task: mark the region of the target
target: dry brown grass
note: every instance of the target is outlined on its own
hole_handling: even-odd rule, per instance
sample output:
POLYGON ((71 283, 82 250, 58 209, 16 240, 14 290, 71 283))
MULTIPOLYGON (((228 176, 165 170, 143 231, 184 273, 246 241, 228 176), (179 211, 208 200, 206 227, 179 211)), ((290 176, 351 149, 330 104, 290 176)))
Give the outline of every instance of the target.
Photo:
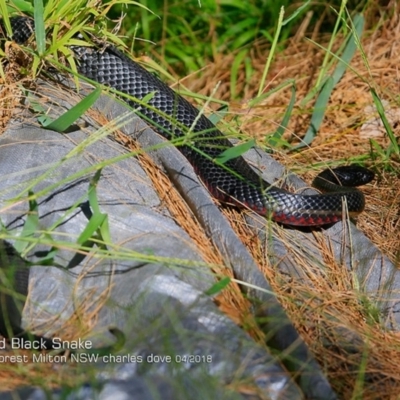
POLYGON ((233 222, 234 227, 268 280, 298 331, 326 373, 333 387, 342 399, 350 399, 355 392, 356 385, 360 383, 358 375, 364 358, 366 362, 365 371, 366 380, 363 384, 362 399, 397 399, 400 388, 400 335, 396 332, 387 331, 369 314, 365 304, 361 301, 352 275, 346 265, 341 265, 336 261, 329 242, 320 231, 314 233, 318 250, 323 254, 323 267, 311 257, 305 257, 297 251, 297 247, 292 245, 290 234, 282 227, 274 228, 274 235, 282 241, 288 250, 288 255, 305 275, 306 280, 285 274, 271 263, 271 258, 265 252, 265 244, 255 235, 254 231, 244 219, 243 214, 232 210, 226 213, 233 222))
MULTIPOLYGON (((224 266, 224 260, 219 251, 208 237, 203 228, 195 217, 187 204, 165 173, 161 170, 147 154, 141 153, 138 157, 139 162, 151 180, 153 188, 155 189, 163 203, 177 223, 189 236, 195 245, 196 249, 205 261, 211 265, 213 273, 220 277, 234 277, 230 268, 224 266)), ((250 332, 256 337, 264 336, 255 323, 251 323, 250 313, 249 309, 250 303, 246 300, 241 292, 239 287, 235 282, 231 282, 228 287, 219 294, 215 300, 221 310, 230 316, 237 324, 242 324, 245 320, 248 327, 249 323, 253 327, 250 332)), ((125 145, 132 151, 138 150, 137 144, 130 138, 119 132, 117 135, 117 140, 125 145)))
MULTIPOLYGON (((227 216, 271 284, 299 332, 325 370, 340 398, 348 399, 357 393, 356 388, 362 381, 358 376, 364 357, 366 378, 360 391, 362 399, 398 399, 400 391, 400 334, 386 330, 369 318, 350 274, 345 266, 337 264, 328 243, 316 233, 319 249, 325 256, 325 274, 321 275, 319 266, 310 264, 309 259, 295 258, 299 266, 305 270, 310 281, 306 284, 283 274, 273 266, 263 252, 263 245, 239 214, 229 210, 227 216), (355 347, 348 347, 349 341, 355 347)), ((396 12, 391 20, 384 22, 378 30, 365 34, 362 43, 368 59, 371 73, 369 73, 360 54, 356 54, 351 64, 360 76, 348 71, 333 92, 322 126, 310 148, 296 154, 275 154, 288 168, 294 170, 310 181, 313 174, 308 172, 310 164, 349 159, 370 152, 369 137, 375 133, 374 139, 385 149, 390 142, 368 109, 373 103, 369 87, 361 77, 373 84, 382 100, 387 101, 386 110, 396 137, 400 135, 400 115, 398 106, 400 51, 400 16, 396 12), (374 126, 366 132, 368 122, 374 126)), ((280 90, 268 98, 264 103, 253 108, 248 108, 248 101, 255 97, 265 62, 267 48, 262 43, 253 47, 251 60, 254 71, 250 81, 245 81, 245 70, 241 71, 237 90, 245 100, 240 103, 230 98, 228 66, 232 65, 234 55, 219 58, 197 77, 186 79, 183 83, 193 91, 209 95, 216 82, 222 80, 217 97, 230 102, 232 115, 238 117, 241 130, 263 142, 265 135, 275 130, 285 111, 291 95, 289 89, 280 90)), ((359 217, 358 226, 376 246, 396 264, 400 266, 400 196, 399 173, 384 172, 380 163, 371 157, 369 164, 377 168, 377 180, 363 189, 367 199, 366 211, 359 217)), ((296 142, 307 129, 312 110, 312 103, 301 105, 301 101, 313 86, 324 52, 310 42, 295 39, 288 46, 284 53, 277 56, 270 73, 269 90, 289 78, 295 79, 297 100, 295 110, 285 136, 286 140, 296 142)), ((392 158, 391 166, 400 172, 400 160, 392 158)), ((282 232, 282 239, 289 248, 289 243, 282 232)), ((317 42, 325 43, 323 38, 317 42)))
MULTIPOLYGON (((344 162, 351 158, 370 153, 371 149, 369 138, 374 138, 384 149, 389 145, 389 141, 377 119, 377 113, 370 110, 373 104, 369 86, 365 80, 376 88, 380 97, 385 103, 386 112, 396 137, 400 137, 400 108, 397 101, 400 84, 400 75, 398 68, 400 61, 399 41, 400 37, 400 20, 399 13, 394 13, 393 19, 383 22, 379 30, 364 33, 362 43, 369 63, 370 73, 358 51, 350 63, 358 75, 348 70, 332 93, 322 126, 311 146, 297 153, 276 152, 274 156, 289 169, 301 175, 310 183, 315 172, 310 171, 310 165, 328 163, 335 160, 344 162)), ((252 108, 248 106, 250 100, 256 96, 268 50, 267 46, 262 43, 254 46, 251 52, 251 61, 254 72, 250 80, 246 82, 244 69, 240 70, 237 91, 244 99, 240 102, 230 99, 230 70, 226 68, 233 64, 234 55, 221 57, 211 64, 197 76, 192 76, 183 81, 185 86, 204 95, 209 95, 217 82, 221 81, 216 97, 230 103, 230 111, 241 131, 263 143, 266 135, 275 131, 285 112, 291 97, 291 89, 287 88, 274 93, 262 103, 252 108)), ((269 74, 269 81, 265 91, 271 90, 288 79, 294 79, 296 86, 296 103, 291 120, 284 136, 289 142, 296 143, 308 128, 313 107, 312 100, 306 104, 301 104, 305 96, 314 86, 325 51, 310 42, 297 37, 290 42, 283 53, 277 55, 269 74)), ((399 174, 384 172, 381 161, 370 158, 369 165, 376 167, 377 179, 364 190, 367 197, 367 207, 359 222, 359 226, 372 241, 395 263, 399 263, 400 251, 400 210, 399 203, 400 195, 399 174)), ((400 160, 393 158, 391 162, 394 169, 400 170, 400 160)), ((318 43, 326 46, 329 38, 319 38, 318 43)))
MULTIPOLYGON (((243 215, 229 209, 227 213, 232 224, 271 284, 301 335, 326 371, 331 382, 342 398, 351 398, 359 381, 358 376, 363 357, 367 360, 362 398, 367 399, 397 398, 400 390, 400 356, 398 350, 400 346, 400 336, 396 333, 386 331, 380 326, 366 317, 366 311, 354 286, 353 278, 345 266, 337 264, 327 243, 317 232, 317 239, 327 270, 322 277, 318 272, 319 268, 310 264, 310 260, 295 259, 305 269, 313 285, 305 284, 283 275, 269 263, 255 234, 243 221, 243 215)), ((368 86, 358 77, 348 72, 334 91, 322 128, 310 149, 294 155, 281 154, 277 157, 289 167, 300 172, 307 171, 309 164, 347 158, 370 151, 368 141, 360 136, 361 127, 372 117, 365 110, 372 102, 368 86)), ((367 210, 359 219, 359 227, 395 262, 400 249, 399 206, 400 188, 393 174, 381 173, 376 182, 363 190, 367 196, 367 210)), ((300 106, 301 99, 312 87, 323 52, 310 43, 300 42, 296 40, 276 61, 271 72, 270 89, 289 77, 296 79, 297 95, 297 109, 285 137, 289 140, 297 140, 296 132, 304 132, 309 121, 312 104, 300 106)), ((398 88, 397 63, 399 56, 393 48, 393 35, 397 35, 397 21, 396 17, 383 26, 380 32, 367 36, 362 45, 366 50, 373 78, 382 98, 387 99, 392 107, 396 107, 395 96, 398 88)), ((221 256, 169 181, 147 156, 141 156, 140 160, 165 204, 180 226, 187 232, 206 261, 213 265, 224 265, 221 256)), ((255 109, 246 109, 246 103, 232 104, 235 117, 240 114, 240 128, 246 132, 259 132, 255 137, 261 141, 263 133, 276 129, 277 115, 283 115, 290 98, 289 90, 283 90, 268 98, 266 102, 255 109)), ((237 323, 250 331, 254 338, 262 341, 264 335, 257 328, 249 312, 249 304, 235 284, 231 284, 229 288, 221 293, 217 300, 219 307, 237 323)), ((221 80, 222 84, 218 96, 228 101, 229 72, 225 67, 230 64, 229 57, 225 57, 208 69, 196 85, 204 87, 204 93, 212 90, 216 81, 221 80)), ((252 60, 256 72, 248 84, 243 83, 245 98, 250 99, 255 95, 259 79, 265 63, 265 49, 261 44, 254 48, 252 60)), ((366 79, 368 74, 361 58, 358 54, 351 64, 366 79)), ((218 275, 231 276, 231 272, 224 267, 213 271, 218 275)), ((375 138, 383 147, 388 144, 386 136, 375 138)), ((399 127, 395 119, 392 124, 397 135, 399 127)), ((281 238, 285 241, 285 233, 281 230, 281 238)))

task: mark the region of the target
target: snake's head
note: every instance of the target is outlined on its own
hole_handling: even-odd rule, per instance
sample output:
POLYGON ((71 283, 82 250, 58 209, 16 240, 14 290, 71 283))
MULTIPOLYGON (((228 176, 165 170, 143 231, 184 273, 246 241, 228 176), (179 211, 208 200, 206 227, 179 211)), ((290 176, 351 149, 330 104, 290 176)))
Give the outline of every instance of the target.
POLYGON ((325 170, 318 175, 319 178, 332 183, 347 187, 351 187, 360 186, 366 184, 370 182, 374 179, 375 175, 372 171, 364 167, 356 165, 351 165, 347 166, 343 166, 325 170))

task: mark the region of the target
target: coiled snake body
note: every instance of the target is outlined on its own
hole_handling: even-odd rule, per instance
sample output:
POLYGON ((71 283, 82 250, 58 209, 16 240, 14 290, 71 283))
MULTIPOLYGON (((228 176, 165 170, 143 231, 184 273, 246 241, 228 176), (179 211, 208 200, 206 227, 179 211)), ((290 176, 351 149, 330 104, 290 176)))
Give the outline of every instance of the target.
MULTIPOLYGON (((349 215, 356 215, 364 209, 364 195, 353 187, 338 186, 346 184, 340 178, 347 175, 349 169, 353 175, 350 184, 354 186, 368 182, 373 178, 373 172, 357 166, 343 167, 330 171, 326 170, 316 178, 333 192, 313 195, 294 194, 263 181, 241 156, 230 160, 222 166, 213 161, 231 144, 213 124, 193 106, 152 74, 110 45, 100 50, 93 47, 79 47, 73 48, 76 55, 78 70, 83 76, 127 94, 139 100, 149 97, 148 104, 140 106, 140 114, 156 128, 167 139, 184 138, 190 128, 190 139, 195 145, 185 144, 179 146, 179 150, 184 154, 214 197, 224 202, 230 202, 247 207, 275 221, 290 225, 303 226, 323 225, 335 222, 341 219, 343 214, 343 202, 345 198, 349 215), (326 184, 327 179, 332 183, 326 184)), ((12 17, 13 40, 22 44, 31 36, 33 28, 32 20, 25 17, 12 17)), ((131 100, 126 101, 137 109, 138 104, 131 100)))

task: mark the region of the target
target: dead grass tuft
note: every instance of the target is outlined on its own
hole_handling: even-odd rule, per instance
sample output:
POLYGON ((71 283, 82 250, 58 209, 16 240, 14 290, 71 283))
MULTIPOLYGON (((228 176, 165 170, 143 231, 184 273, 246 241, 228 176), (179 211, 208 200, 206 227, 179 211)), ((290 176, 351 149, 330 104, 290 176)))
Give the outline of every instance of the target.
MULTIPOLYGON (((235 210, 226 213, 234 228, 251 253, 270 283, 294 324, 326 372, 340 398, 397 399, 400 391, 400 334, 383 329, 366 310, 352 276, 345 266, 337 264, 328 243, 316 234, 319 250, 324 256, 324 270, 310 258, 299 257, 293 249, 291 254, 306 280, 289 277, 271 265, 263 244, 235 210), (360 377, 365 363, 365 378, 360 377)), ((362 42, 369 64, 369 73, 360 54, 356 54, 351 63, 358 75, 348 71, 333 92, 321 129, 311 146, 300 153, 288 154, 275 153, 279 161, 311 182, 314 172, 308 172, 313 164, 322 164, 337 160, 343 162, 357 156, 371 153, 369 138, 374 138, 384 149, 390 144, 377 117, 369 87, 362 78, 373 84, 384 103, 387 116, 396 136, 400 136, 400 109, 398 105, 400 50, 400 26, 398 13, 394 13, 392 19, 381 23, 376 31, 364 34, 362 42)), ((256 95, 268 49, 265 44, 257 43, 251 52, 252 77, 247 80, 244 68, 240 71, 236 91, 245 99, 240 102, 231 98, 229 66, 233 65, 234 55, 218 58, 197 76, 184 81, 185 85, 195 92, 209 96, 217 81, 222 81, 217 96, 230 103, 232 122, 239 125, 241 131, 263 143, 266 135, 275 131, 285 112, 291 96, 289 88, 277 91, 256 107, 249 108, 248 103, 256 95)), ((374 244, 396 264, 400 266, 400 196, 399 175, 384 170, 380 161, 371 156, 368 164, 375 167, 378 173, 376 181, 362 188, 367 200, 366 210, 358 219, 358 226, 374 244)), ((296 143, 308 127, 314 104, 302 104, 302 100, 314 85, 324 52, 312 43, 295 38, 289 44, 286 50, 277 56, 269 75, 270 79, 266 92, 288 79, 296 79, 296 105, 284 139, 296 143)), ((284 232, 278 228, 278 236, 290 250, 291 244, 284 232)), ((390 162, 393 168, 400 170, 400 161, 393 158, 390 162)))
MULTIPOLYGON (((399 264, 400 250, 400 216, 398 175, 386 171, 382 167, 382 160, 371 154, 372 148, 369 139, 375 139, 385 150, 390 143, 374 108, 369 86, 365 80, 375 87, 384 105, 387 116, 396 137, 400 137, 400 108, 397 101, 400 88, 400 74, 398 68, 400 61, 400 29, 398 13, 394 13, 392 19, 378 23, 379 29, 364 33, 362 43, 369 65, 369 71, 358 51, 350 64, 357 74, 348 70, 333 92, 320 131, 310 147, 298 153, 275 152, 275 157, 289 169, 297 173, 310 182, 313 176, 312 166, 317 163, 319 170, 333 161, 343 163, 364 154, 369 158, 368 165, 375 167, 378 174, 374 183, 362 188, 367 197, 367 207, 359 222, 359 227, 394 263, 399 264)), ((232 123, 240 125, 240 131, 264 144, 266 136, 275 131, 283 117, 291 97, 290 87, 275 92, 262 103, 252 108, 247 105, 256 96, 268 49, 266 43, 256 43, 251 51, 252 77, 247 79, 245 68, 240 69, 236 92, 245 100, 239 101, 231 98, 230 85, 230 70, 226 67, 232 65, 235 55, 221 56, 201 72, 201 76, 191 76, 184 81, 185 86, 204 95, 210 95, 217 81, 221 81, 217 97, 230 103, 232 123)), ((308 128, 314 103, 302 104, 303 99, 313 87, 320 69, 324 51, 311 42, 296 37, 289 42, 285 51, 277 55, 269 74, 269 83, 264 92, 269 91, 288 79, 294 79, 296 86, 296 104, 284 139, 295 144, 308 128)), ((400 170, 400 160, 394 158, 390 160, 392 169, 400 170)), ((328 43, 328 38, 319 38, 318 43, 328 43)))
MULTIPOLYGON (((296 328, 326 373, 330 382, 342 399, 350 399, 356 392, 357 385, 362 382, 361 391, 363 399, 397 399, 400 388, 400 337, 399 333, 386 330, 376 321, 373 314, 369 315, 360 295, 351 273, 345 265, 339 265, 332 253, 331 245, 320 232, 314 232, 318 250, 323 256, 323 264, 315 258, 311 249, 309 256, 305 257, 303 252, 299 252, 292 238, 284 228, 274 226, 273 235, 281 240, 288 252, 287 256, 291 258, 299 272, 298 276, 287 274, 271 263, 272 255, 265 250, 266 244, 255 234, 254 230, 244 218, 243 214, 230 209, 226 214, 231 221, 234 228, 249 250, 271 285, 279 300, 284 307, 296 328), (365 361, 365 378, 359 378, 360 371, 365 361)), ((303 242, 300 234, 299 243, 303 242)))
MULTIPOLYGON (((336 391, 345 399, 354 397, 366 399, 397 399, 400 388, 400 334, 383 329, 366 311, 351 275, 345 266, 338 265, 328 244, 316 234, 319 249, 324 256, 325 273, 321 273, 321 266, 296 255, 295 249, 290 253, 308 280, 290 278, 271 264, 261 242, 235 210, 226 213, 234 228, 249 250, 272 286, 296 327, 327 374, 336 391), (365 361, 365 378, 359 377, 365 361)), ((369 64, 369 71, 360 54, 356 54, 351 63, 358 75, 348 71, 333 92, 321 129, 311 146, 300 153, 287 154, 276 152, 277 159, 310 182, 315 174, 310 167, 314 164, 324 165, 334 160, 344 162, 360 155, 371 153, 369 139, 373 137, 385 150, 389 142, 375 111, 369 86, 364 79, 375 87, 384 104, 387 117, 396 136, 400 137, 400 109, 398 105, 400 50, 400 28, 398 12, 394 12, 392 19, 381 24, 379 29, 364 34, 362 42, 369 64)), ((251 65, 254 71, 249 79, 244 68, 238 72, 237 92, 245 100, 239 101, 231 95, 230 71, 235 55, 220 56, 197 76, 192 76, 184 81, 185 86, 197 93, 210 96, 216 82, 221 81, 217 97, 230 103, 231 122, 240 126, 239 130, 263 143, 267 135, 275 131, 285 112, 291 96, 290 87, 277 91, 256 107, 249 108, 249 101, 256 96, 268 49, 264 43, 256 43, 251 51, 251 65)), ((375 245, 396 264, 400 266, 400 195, 399 174, 385 171, 380 160, 370 156, 369 166, 376 167, 377 177, 375 181, 362 189, 366 196, 366 209, 358 219, 358 226, 375 245)), ((294 79, 296 87, 296 105, 284 138, 295 144, 308 127, 314 103, 303 104, 302 100, 313 87, 325 52, 312 43, 295 37, 289 44, 286 50, 277 56, 269 74, 269 83, 265 93, 288 79, 294 79)), ((400 160, 394 158, 389 161, 394 169, 400 170, 400 160)), ((282 231, 279 236, 290 250, 291 244, 282 231)), ((317 43, 328 43, 322 37, 317 43)))

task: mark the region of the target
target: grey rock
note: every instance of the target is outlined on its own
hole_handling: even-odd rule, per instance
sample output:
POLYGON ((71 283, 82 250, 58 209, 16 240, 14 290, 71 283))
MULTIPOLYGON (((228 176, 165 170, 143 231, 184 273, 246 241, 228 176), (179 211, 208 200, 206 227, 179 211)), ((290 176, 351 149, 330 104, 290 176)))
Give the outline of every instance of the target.
MULTIPOLYGON (((283 367, 262 347, 258 345, 229 319, 219 312, 211 300, 202 293, 214 284, 214 278, 193 246, 189 245, 191 239, 176 224, 162 205, 134 158, 125 158, 105 166, 96 188, 101 212, 108 215, 111 243, 122 249, 121 257, 109 257, 94 244, 87 255, 81 253, 76 243, 93 214, 88 198, 89 185, 97 169, 97 164, 123 155, 123 148, 107 138, 102 138, 88 146, 81 146, 88 136, 81 131, 62 134, 38 128, 26 118, 23 124, 15 122, 0 139, 0 149, 8 149, 0 155, 0 206, 3 210, 1 219, 8 235, 6 239, 14 246, 23 248, 23 258, 36 265, 30 268, 30 292, 22 315, 23 327, 48 337, 61 333, 64 325, 77 309, 90 299, 88 312, 96 308, 97 301, 105 300, 91 334, 85 338, 96 346, 102 346, 110 341, 108 327, 115 326, 125 333, 127 340, 122 354, 142 355, 146 359, 149 354, 195 356, 199 362, 159 363, 116 364, 105 362, 97 363, 99 381, 106 376, 100 398, 113 395, 128 396, 132 379, 138 379, 149 393, 155 390, 153 376, 170 377, 189 373, 188 383, 174 388, 171 395, 165 390, 162 398, 179 398, 176 393, 191 385, 193 390, 210 394, 207 398, 215 398, 221 390, 221 385, 240 379, 250 380, 256 390, 271 398, 302 398, 301 394, 283 367), (26 198, 28 189, 37 196, 38 230, 28 237, 34 245, 22 246, 21 234, 27 217, 31 212, 26 198), (55 254, 51 266, 40 265, 43 256, 53 249, 50 235, 65 243, 55 254), (220 383, 198 386, 200 378, 220 383), (212 362, 200 361, 207 355, 212 362), (123 251, 130 252, 131 257, 125 257, 123 251)), ((89 398, 94 387, 78 389, 73 398, 89 398)), ((238 398, 239 394, 232 393, 222 398, 238 398)), ((28 396, 41 396, 39 388, 28 396)))

